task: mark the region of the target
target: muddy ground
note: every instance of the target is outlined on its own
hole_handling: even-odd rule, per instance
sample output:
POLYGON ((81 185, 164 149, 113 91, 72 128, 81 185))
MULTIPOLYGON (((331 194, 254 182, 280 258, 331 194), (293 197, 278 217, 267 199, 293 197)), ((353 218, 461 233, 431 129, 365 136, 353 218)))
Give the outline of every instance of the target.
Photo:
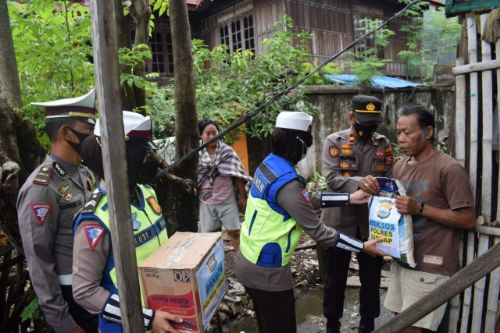
MULTIPOLYGON (((292 271, 295 279, 296 311, 298 332, 311 333, 325 332, 324 318, 322 314, 323 286, 320 277, 318 260, 314 243, 309 237, 303 236, 292 260, 292 271)), ((243 287, 235 278, 233 272, 234 252, 226 241, 225 246, 227 279, 229 283, 229 289, 220 306, 218 312, 212 321, 212 326, 208 332, 243 333, 257 333, 258 331, 252 304, 243 287)), ((346 333, 357 332, 359 317, 358 313, 359 305, 359 292, 357 274, 357 263, 354 257, 350 265, 348 286, 345 300, 344 315, 341 321, 342 325, 342 332, 346 333)), ((393 315, 381 306, 381 315, 376 322, 377 326, 390 319, 393 315)), ((381 291, 381 305, 385 299, 387 279, 383 278, 381 291)), ((385 264, 382 276, 388 277, 388 263, 385 264)))

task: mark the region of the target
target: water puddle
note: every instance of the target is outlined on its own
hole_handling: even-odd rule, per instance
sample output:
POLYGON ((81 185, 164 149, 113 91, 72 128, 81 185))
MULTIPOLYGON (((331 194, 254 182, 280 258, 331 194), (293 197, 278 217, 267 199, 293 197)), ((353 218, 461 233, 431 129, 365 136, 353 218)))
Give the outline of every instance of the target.
MULTIPOLYGON (((317 289, 310 289, 303 292, 296 300, 295 306, 296 310, 297 328, 298 333, 325 333, 325 325, 323 322, 323 289, 317 289)), ((347 288, 344 303, 344 314, 341 320, 342 326, 342 332, 357 332, 357 327, 359 320, 358 312, 359 310, 359 288, 347 288)), ((245 317, 239 321, 234 323, 224 330, 224 332, 235 333, 258 333, 257 323, 255 318, 245 317)), ((385 322, 390 315, 381 305, 382 316, 386 317, 385 322)), ((383 304, 383 300, 386 292, 381 290, 381 304, 383 304)), ((383 318, 380 318, 376 321, 378 322, 383 318)))

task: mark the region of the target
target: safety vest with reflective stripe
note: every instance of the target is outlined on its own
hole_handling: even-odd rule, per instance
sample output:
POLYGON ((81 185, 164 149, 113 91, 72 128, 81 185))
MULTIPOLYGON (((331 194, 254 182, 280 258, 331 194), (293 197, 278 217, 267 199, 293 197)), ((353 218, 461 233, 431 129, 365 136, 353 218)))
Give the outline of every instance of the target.
MULTIPOLYGON (((131 227, 133 228, 137 262, 138 265, 163 244, 167 241, 168 237, 166 228, 166 224, 164 219, 154 191, 151 187, 143 185, 138 185, 140 202, 140 206, 131 205, 131 217, 132 215, 131 227)), ((103 190, 99 188, 96 191, 100 192, 99 199, 95 206, 93 213, 83 210, 76 218, 73 228, 76 231, 80 222, 88 220, 95 220, 102 226, 110 238, 110 223, 107 196, 103 190)), ((102 280, 101 285, 112 294, 118 294, 116 273, 113 255, 111 247, 102 280)), ((99 314, 99 326, 100 332, 122 332, 122 328, 119 324, 106 320, 99 314)))
POLYGON ((277 195, 281 188, 293 180, 305 181, 297 174, 292 163, 281 157, 270 153, 257 169, 254 176, 250 191, 245 214, 245 219, 241 227, 240 248, 242 255, 249 261, 257 265, 267 267, 280 267, 288 264, 301 235, 302 229, 290 215, 280 207, 277 201, 277 195))

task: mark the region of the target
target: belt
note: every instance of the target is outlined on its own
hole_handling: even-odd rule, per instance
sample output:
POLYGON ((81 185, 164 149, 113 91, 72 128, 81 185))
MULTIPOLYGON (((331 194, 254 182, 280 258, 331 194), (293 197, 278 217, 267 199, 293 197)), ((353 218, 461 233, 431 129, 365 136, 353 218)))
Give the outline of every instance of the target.
POLYGON ((60 285, 67 286, 71 286, 72 284, 72 274, 66 274, 62 275, 58 275, 58 277, 60 285))

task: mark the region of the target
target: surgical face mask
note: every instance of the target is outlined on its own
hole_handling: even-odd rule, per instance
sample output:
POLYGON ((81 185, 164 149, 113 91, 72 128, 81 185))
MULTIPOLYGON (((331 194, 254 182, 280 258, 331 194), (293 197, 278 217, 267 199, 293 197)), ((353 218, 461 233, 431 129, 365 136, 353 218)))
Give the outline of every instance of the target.
POLYGON ((355 121, 354 128, 355 130, 359 141, 363 142, 367 142, 372 136, 373 132, 375 132, 377 128, 377 125, 372 125, 368 126, 362 125, 356 122, 355 121))
POLYGON ((83 142, 90 134, 82 133, 70 127, 66 127, 79 139, 79 142, 77 143, 67 140, 66 141, 73 149, 79 153, 81 152, 81 145, 83 142))

